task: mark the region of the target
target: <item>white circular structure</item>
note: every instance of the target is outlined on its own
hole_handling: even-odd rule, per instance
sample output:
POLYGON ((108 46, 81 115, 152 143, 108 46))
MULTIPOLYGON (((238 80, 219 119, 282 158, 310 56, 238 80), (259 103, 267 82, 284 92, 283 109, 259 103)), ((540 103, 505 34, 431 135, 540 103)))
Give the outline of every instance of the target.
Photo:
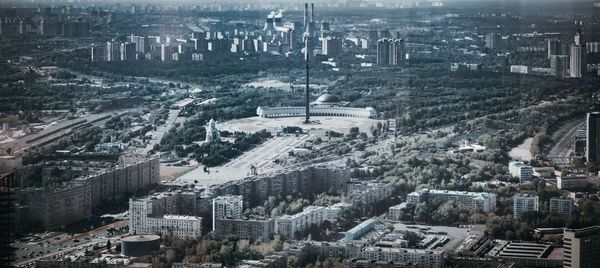
MULTIPOLYGON (((331 94, 324 94, 319 96, 315 102, 311 103, 309 111, 310 116, 336 116, 345 117, 368 118, 377 118, 377 113, 375 109, 371 107, 362 108, 344 107, 348 102, 342 102, 340 98, 331 94)), ((257 109, 257 115, 264 118, 291 117, 300 117, 305 116, 306 107, 302 106, 272 107, 259 107, 257 109)))
MULTIPOLYGON (((371 107, 363 108, 342 107, 332 106, 310 106, 310 116, 336 116, 347 117, 370 118, 377 118, 377 113, 375 109, 371 107)), ((257 116, 268 118, 285 117, 298 117, 305 116, 305 107, 257 107, 257 116)))

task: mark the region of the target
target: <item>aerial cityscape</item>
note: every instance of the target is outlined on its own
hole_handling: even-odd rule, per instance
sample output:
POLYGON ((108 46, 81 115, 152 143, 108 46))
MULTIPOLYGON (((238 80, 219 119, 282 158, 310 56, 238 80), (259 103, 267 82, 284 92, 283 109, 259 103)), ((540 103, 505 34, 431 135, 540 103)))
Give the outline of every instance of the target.
POLYGON ((312 0, 214 0, 0 0, 0 267, 89 268, 337 267, 341 268, 452 267, 600 267, 600 2, 588 0, 312 0))

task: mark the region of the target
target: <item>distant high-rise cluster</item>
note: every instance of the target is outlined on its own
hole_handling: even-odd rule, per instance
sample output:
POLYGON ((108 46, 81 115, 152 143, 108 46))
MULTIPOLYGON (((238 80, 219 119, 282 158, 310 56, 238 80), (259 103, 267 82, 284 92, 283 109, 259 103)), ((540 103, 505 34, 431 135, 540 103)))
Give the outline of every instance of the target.
POLYGON ((0 17, 0 35, 11 36, 30 34, 38 34, 47 37, 59 36, 66 37, 88 37, 90 30, 90 23, 82 18, 68 19, 53 19, 42 18, 38 20, 22 17, 0 17))
POLYGON ((405 43, 403 39, 394 39, 382 38, 377 43, 377 64, 381 66, 398 66, 402 65, 405 61, 405 43))

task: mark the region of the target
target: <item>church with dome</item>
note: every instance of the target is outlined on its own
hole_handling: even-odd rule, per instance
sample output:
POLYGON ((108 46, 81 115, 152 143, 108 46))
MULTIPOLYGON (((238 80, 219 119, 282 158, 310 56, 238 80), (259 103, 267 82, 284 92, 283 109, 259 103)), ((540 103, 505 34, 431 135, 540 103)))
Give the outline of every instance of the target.
MULTIPOLYGON (((310 104, 310 108, 309 110, 310 116, 334 116, 347 117, 370 118, 377 118, 377 113, 375 109, 371 107, 361 108, 345 107, 348 103, 343 101, 337 96, 330 94, 323 94, 310 104)), ((305 116, 306 112, 304 106, 271 107, 259 107, 257 109, 257 116, 268 118, 285 117, 298 117, 305 116)))

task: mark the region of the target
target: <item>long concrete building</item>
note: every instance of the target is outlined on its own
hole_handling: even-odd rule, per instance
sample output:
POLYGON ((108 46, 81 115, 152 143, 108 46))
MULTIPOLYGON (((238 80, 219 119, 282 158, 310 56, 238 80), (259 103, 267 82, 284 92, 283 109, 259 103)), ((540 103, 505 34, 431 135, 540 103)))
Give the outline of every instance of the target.
POLYGON ((350 169, 343 167, 338 167, 322 165, 316 165, 278 172, 274 174, 254 176, 242 180, 229 182, 224 184, 212 187, 210 190, 215 196, 230 195, 242 195, 244 202, 244 207, 253 207, 261 205, 271 197, 280 197, 295 193, 305 197, 320 193, 329 193, 344 194, 346 191, 346 186, 350 178, 350 169))
POLYGON ((74 183, 54 189, 31 188, 18 191, 18 200, 19 204, 18 209, 20 217, 19 222, 22 224, 38 224, 48 230, 62 227, 75 222, 92 217, 91 186, 79 183, 74 183))
POLYGON ((444 202, 453 201, 459 204, 488 213, 493 212, 496 208, 496 196, 494 193, 478 192, 469 192, 442 190, 421 189, 407 195, 407 203, 412 204, 417 204, 423 202, 441 203, 444 202))
MULTIPOLYGON (((377 118, 377 113, 375 109, 371 107, 362 108, 348 107, 344 107, 347 103, 341 101, 337 96, 329 94, 322 94, 315 102, 311 103, 309 111, 309 116, 336 116, 347 117, 370 118, 377 118)), ((306 115, 306 107, 302 106, 268 107, 259 107, 257 109, 257 115, 266 118, 289 117, 301 117, 306 115)))
POLYGON ((118 166, 106 171, 77 179, 91 186, 91 195, 93 207, 97 207, 106 201, 121 197, 124 195, 133 194, 138 190, 147 186, 160 183, 160 165, 158 157, 130 165, 118 166))

